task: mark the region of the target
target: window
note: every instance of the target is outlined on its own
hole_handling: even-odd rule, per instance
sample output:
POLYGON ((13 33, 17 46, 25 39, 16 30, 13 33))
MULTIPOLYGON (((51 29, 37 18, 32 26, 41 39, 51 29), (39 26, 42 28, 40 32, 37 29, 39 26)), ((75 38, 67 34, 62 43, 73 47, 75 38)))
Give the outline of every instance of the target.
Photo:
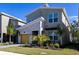
POLYGON ((54 38, 54 40, 58 40, 58 36, 55 35, 54 38))
POLYGON ((50 40, 52 41, 53 40, 53 36, 49 36, 50 40))
POLYGON ((38 35, 38 31, 32 31, 32 35, 38 35))
POLYGON ((49 21, 50 23, 54 22, 58 22, 58 12, 51 12, 53 13, 49 14, 49 21))
POLYGON ((54 12, 54 22, 58 22, 58 12, 54 12))
POLYGON ((53 21, 53 17, 52 19, 53 15, 51 14, 49 14, 49 22, 52 23, 53 21))

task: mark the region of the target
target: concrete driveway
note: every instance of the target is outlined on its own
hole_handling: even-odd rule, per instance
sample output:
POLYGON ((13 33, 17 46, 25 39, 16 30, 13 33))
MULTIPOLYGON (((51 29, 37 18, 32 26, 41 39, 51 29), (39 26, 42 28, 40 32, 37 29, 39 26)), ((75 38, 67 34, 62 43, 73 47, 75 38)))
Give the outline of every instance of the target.
POLYGON ((0 51, 0 55, 19 55, 17 56, 21 55, 25 55, 23 54, 14 53, 10 52, 0 51))
MULTIPOLYGON (((9 52, 0 51, 0 59, 27 59, 27 55, 15 53, 9 52)), ((30 59, 29 57, 28 59, 30 59)))
POLYGON ((13 47, 20 46, 24 46, 26 44, 14 44, 12 45, 0 46, 0 48, 4 48, 13 47))

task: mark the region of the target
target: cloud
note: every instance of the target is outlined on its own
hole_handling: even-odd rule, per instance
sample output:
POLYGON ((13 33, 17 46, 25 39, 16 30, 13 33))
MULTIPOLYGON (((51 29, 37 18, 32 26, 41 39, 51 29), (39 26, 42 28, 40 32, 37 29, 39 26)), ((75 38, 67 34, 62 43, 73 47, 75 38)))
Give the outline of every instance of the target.
POLYGON ((78 16, 70 16, 69 18, 69 22, 72 23, 74 21, 78 21, 78 16))

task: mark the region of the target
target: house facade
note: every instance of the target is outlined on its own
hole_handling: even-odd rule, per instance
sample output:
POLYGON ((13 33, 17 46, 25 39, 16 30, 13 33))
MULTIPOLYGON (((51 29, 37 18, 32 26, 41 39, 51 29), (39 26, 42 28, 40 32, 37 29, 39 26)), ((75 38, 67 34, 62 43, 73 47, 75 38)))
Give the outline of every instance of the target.
MULTIPOLYGON (((10 15, 3 12, 1 12, 0 15, 0 42, 5 42, 9 40, 8 38, 7 40, 7 29, 10 23, 12 22, 15 28, 15 29, 21 26, 25 25, 25 22, 20 19, 10 15)), ((17 41, 18 41, 18 40, 17 39, 17 41)))
POLYGON ((21 27, 17 28, 17 29, 20 33, 18 37, 19 37, 19 42, 22 43, 32 43, 32 35, 40 35, 44 34, 48 35, 51 41, 55 43, 56 42, 60 42, 61 44, 65 44, 69 43, 71 38, 71 35, 70 30, 71 32, 70 25, 68 19, 68 17, 64 8, 54 8, 56 7, 50 8, 52 7, 48 6, 48 4, 44 4, 43 7, 38 8, 30 13, 26 16, 27 18, 27 22, 29 22, 25 25, 21 27), (62 30, 63 32, 61 36, 59 33, 56 33, 60 30, 59 27, 64 30, 62 30), (62 37, 62 39, 59 38, 62 37))

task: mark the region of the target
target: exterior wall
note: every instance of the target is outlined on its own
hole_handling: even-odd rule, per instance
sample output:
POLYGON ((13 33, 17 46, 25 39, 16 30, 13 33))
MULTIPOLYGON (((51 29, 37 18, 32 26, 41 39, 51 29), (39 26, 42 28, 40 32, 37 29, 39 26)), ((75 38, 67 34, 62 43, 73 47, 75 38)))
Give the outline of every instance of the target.
POLYGON ((42 12, 44 17, 46 20, 45 24, 45 28, 51 28, 59 26, 57 25, 61 23, 61 10, 50 10, 46 11, 48 10, 44 11, 44 9, 42 12), (58 12, 59 16, 58 14, 58 22, 49 23, 48 16, 51 12, 52 13, 53 12, 58 12))
POLYGON ((11 20, 15 28, 18 26, 18 21, 16 20, 11 20))
POLYGON ((1 18, 1 14, 0 16, 0 42, 1 40, 1 35, 2 31, 1 33, 2 29, 2 27, 1 29, 2 25, 1 20, 2 22, 1 18))
POLYGON ((19 30, 20 32, 20 34, 32 34, 32 31, 40 31, 40 22, 35 22, 37 23, 32 24, 27 27, 26 27, 21 30, 19 30))
MULTIPOLYGON (((34 12, 26 17, 28 18, 26 19, 31 20, 35 20, 37 18, 42 16, 46 21, 44 23, 44 27, 42 28, 52 28, 57 27, 60 23, 60 25, 63 29, 67 30, 67 33, 63 32, 65 33, 62 35, 62 44, 70 43, 69 42, 70 36, 69 38, 70 34, 69 32, 70 30, 69 24, 67 20, 68 20, 65 15, 63 11, 61 10, 63 9, 54 9, 50 8, 52 9, 46 8, 44 9, 40 9, 35 12, 34 12), (48 15, 53 12, 58 12, 59 14, 58 18, 59 16, 58 21, 58 22, 49 23, 48 20, 48 15), (37 13, 37 11, 38 11, 38 12, 37 13)), ((47 31, 46 32, 48 35, 47 31)), ((30 26, 29 25, 29 27, 30 27, 30 26)), ((34 26, 33 25, 33 27, 34 27, 34 26)), ((37 28, 37 27, 36 26, 36 28, 37 28)), ((29 28, 29 30, 30 30, 30 29, 29 28)))
POLYGON ((10 23, 11 21, 16 29, 17 28, 24 25, 24 23, 15 19, 10 19, 10 23))
POLYGON ((33 20, 37 19, 37 18, 42 16, 46 21, 45 20, 44 27, 46 28, 57 27, 57 26, 60 22, 60 25, 62 21, 60 20, 62 19, 61 16, 62 18, 61 14, 62 10, 60 9, 51 9, 47 8, 49 9, 40 9, 27 16, 27 20, 33 20), (53 12, 58 12, 59 16, 58 22, 53 23, 49 23, 48 21, 48 17, 50 13, 52 13, 53 12))
POLYGON ((3 15, 1 16, 2 18, 2 33, 7 33, 7 27, 9 23, 9 17, 7 17, 3 15))
POLYGON ((70 32, 70 28, 67 20, 64 14, 62 12, 62 21, 64 24, 68 29, 70 32))
MULTIPOLYGON (((15 29, 20 25, 21 27, 24 23, 19 20, 18 18, 11 16, 10 16, 6 14, 0 14, 0 31, 1 35, 0 33, 1 37, 0 35, 0 40, 2 43, 4 39, 5 40, 3 36, 3 32, 4 33, 6 33, 4 35, 7 34, 7 28, 10 23, 13 22, 15 29)), ((18 42, 19 42, 19 41, 18 40, 18 42)))
POLYGON ((0 16, 0 34, 1 32, 1 14, 0 16))
POLYGON ((32 13, 32 14, 27 16, 27 22, 29 22, 38 18, 41 17, 41 10, 38 10, 32 13))
MULTIPOLYGON (((42 33, 43 28, 42 27, 42 22, 40 21, 41 22, 37 22, 33 24, 31 24, 27 27, 21 29, 23 30, 18 30, 20 31, 20 35, 25 34, 31 35, 29 37, 29 43, 33 42, 32 41, 32 31, 38 31, 38 34, 41 35, 42 33)), ((19 39, 21 43, 21 39, 23 38, 19 39)))
POLYGON ((71 38, 70 33, 71 29, 70 28, 70 24, 68 22, 66 17, 62 11, 62 24, 63 28, 68 32, 64 32, 63 37, 62 44, 68 44, 70 41, 70 36, 71 38))

